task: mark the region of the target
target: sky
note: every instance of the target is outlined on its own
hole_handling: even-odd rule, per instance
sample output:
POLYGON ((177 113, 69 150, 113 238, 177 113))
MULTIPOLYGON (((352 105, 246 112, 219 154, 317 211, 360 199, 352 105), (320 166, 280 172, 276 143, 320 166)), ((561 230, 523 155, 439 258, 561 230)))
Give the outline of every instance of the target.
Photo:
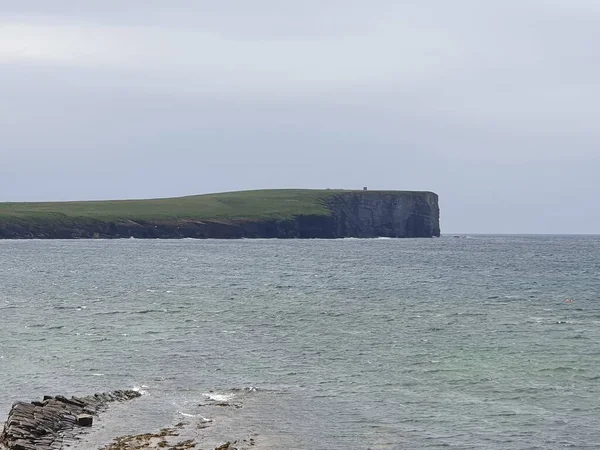
POLYGON ((0 0, 0 201, 44 201, 164 197, 261 188, 315 188, 431 190, 440 196, 442 233, 600 233, 600 125, 600 57, 600 3, 596 0, 311 0, 294 1, 274 0, 158 0, 0 0))

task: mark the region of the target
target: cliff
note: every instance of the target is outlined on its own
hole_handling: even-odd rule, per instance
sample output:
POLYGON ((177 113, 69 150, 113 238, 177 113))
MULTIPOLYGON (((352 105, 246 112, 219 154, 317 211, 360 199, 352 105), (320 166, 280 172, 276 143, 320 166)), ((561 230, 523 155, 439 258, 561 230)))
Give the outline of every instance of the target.
POLYGON ((79 238, 276 238, 411 237, 440 236, 438 196, 431 192, 391 191, 272 190, 268 191, 249 191, 167 199, 101 202, 21 203, 0 203, 0 239, 16 238, 66 239, 79 238))
POLYGON ((331 198, 328 202, 335 225, 335 237, 431 237, 440 236, 438 196, 430 192, 405 192, 399 193, 391 192, 364 191, 342 194, 331 198))

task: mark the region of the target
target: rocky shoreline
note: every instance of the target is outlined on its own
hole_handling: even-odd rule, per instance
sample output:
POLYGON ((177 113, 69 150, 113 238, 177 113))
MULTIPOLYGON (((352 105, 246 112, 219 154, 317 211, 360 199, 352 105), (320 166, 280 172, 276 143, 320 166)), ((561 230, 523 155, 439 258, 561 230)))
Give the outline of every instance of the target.
MULTIPOLYGON (((82 434, 91 427, 99 414, 107 410, 112 402, 124 402, 142 396, 139 392, 131 390, 118 391, 83 397, 46 396, 40 401, 14 403, 9 413, 8 418, 0 435, 0 450, 56 450, 81 447, 80 439, 82 434)), ((212 424, 212 420, 202 418, 198 420, 187 420, 154 433, 147 433, 128 435, 116 438, 111 442, 98 450, 134 450, 145 449, 182 450, 198 448, 200 434, 212 424)), ((255 448, 256 442, 252 435, 245 438, 216 444, 209 440, 215 450, 247 450, 255 448)), ((197 406, 213 408, 241 408, 240 404, 210 400, 197 406)))
POLYGON ((122 391, 117 391, 84 397, 45 396, 43 400, 30 402, 16 402, 12 406, 0 437, 0 450, 57 450, 72 442, 82 429, 92 425, 94 416, 105 410, 111 402, 123 402, 139 397, 140 393, 132 390, 122 391))

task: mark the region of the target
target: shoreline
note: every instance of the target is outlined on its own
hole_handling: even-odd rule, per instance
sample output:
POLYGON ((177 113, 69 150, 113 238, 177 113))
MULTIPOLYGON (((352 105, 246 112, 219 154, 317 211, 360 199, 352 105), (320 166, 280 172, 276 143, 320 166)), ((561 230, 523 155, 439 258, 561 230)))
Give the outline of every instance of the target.
POLYGON ((110 403, 127 401, 142 396, 139 392, 132 390, 123 391, 119 390, 111 392, 84 397, 44 396, 42 400, 29 402, 19 401, 14 403, 3 426, 0 436, 0 450, 54 450, 63 448, 65 444, 77 438, 81 431, 93 425, 94 418, 107 409, 110 403))
POLYGON ((110 414, 111 405, 124 404, 143 396, 139 391, 129 390, 127 391, 116 391, 84 397, 44 396, 44 400, 28 402, 18 401, 14 403, 3 426, 0 436, 0 450, 57 450, 65 448, 79 449, 118 450, 150 449, 179 450, 199 448, 213 448, 217 450, 248 450, 261 448, 257 444, 258 434, 249 432, 240 437, 238 432, 232 433, 232 429, 238 429, 235 425, 235 410, 242 408, 241 403, 232 401, 233 397, 224 398, 220 395, 207 395, 207 399, 197 406, 219 419, 208 419, 202 414, 182 414, 182 420, 158 430, 137 430, 132 433, 121 434, 112 430, 106 430, 105 420, 110 414), (89 424, 81 424, 80 419, 86 415, 89 419, 89 424), (102 443, 97 442, 100 435, 102 443))

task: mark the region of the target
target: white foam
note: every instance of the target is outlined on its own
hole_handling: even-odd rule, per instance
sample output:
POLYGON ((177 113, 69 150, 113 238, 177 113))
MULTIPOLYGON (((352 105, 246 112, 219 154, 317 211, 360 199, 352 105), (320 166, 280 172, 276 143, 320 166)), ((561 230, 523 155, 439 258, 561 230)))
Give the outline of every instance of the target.
POLYGON ((202 395, 204 396, 210 400, 212 400, 218 402, 226 402, 234 398, 235 394, 230 393, 230 394, 207 393, 206 393, 202 395))
POLYGON ((131 389, 134 391, 138 392, 142 395, 147 395, 148 393, 148 391, 143 388, 148 388, 148 386, 144 385, 140 385, 142 386, 135 386, 131 389))
POLYGON ((204 417, 200 414, 195 414, 187 413, 178 410, 177 413, 182 416, 184 417, 195 418, 199 418, 202 422, 207 423, 213 422, 213 420, 209 418, 204 417))

